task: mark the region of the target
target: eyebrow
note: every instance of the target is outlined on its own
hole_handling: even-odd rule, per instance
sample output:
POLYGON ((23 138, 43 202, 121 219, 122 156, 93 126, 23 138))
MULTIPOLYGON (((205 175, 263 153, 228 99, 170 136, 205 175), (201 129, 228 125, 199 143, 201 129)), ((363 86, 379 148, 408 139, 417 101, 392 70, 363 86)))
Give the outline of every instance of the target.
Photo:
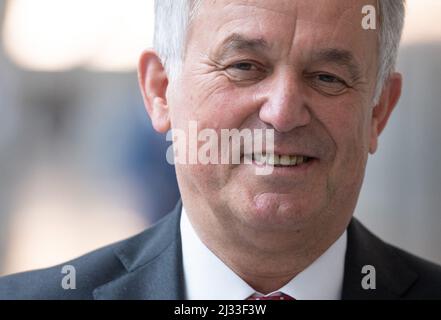
MULTIPOLYGON (((217 48, 214 53, 214 57, 220 61, 224 60, 233 53, 242 51, 247 52, 260 53, 269 50, 271 46, 269 44, 264 38, 250 38, 238 33, 233 33, 222 41, 222 42, 217 48)), ((312 62, 320 62, 333 63, 345 67, 348 71, 352 80, 355 81, 361 77, 361 71, 359 65, 351 51, 345 49, 331 48, 326 48, 312 54, 312 62)))
POLYGON ((358 80, 361 76, 361 71, 359 65, 356 60, 354 56, 350 51, 343 49, 329 48, 320 50, 312 55, 312 62, 319 62, 334 63, 344 67, 348 70, 353 81, 358 80))
POLYGON ((268 43, 262 38, 249 38, 243 35, 237 33, 233 33, 224 40, 222 42, 218 47, 214 54, 217 59, 222 60, 229 56, 231 53, 243 51, 250 52, 258 53, 269 49, 270 47, 268 43))

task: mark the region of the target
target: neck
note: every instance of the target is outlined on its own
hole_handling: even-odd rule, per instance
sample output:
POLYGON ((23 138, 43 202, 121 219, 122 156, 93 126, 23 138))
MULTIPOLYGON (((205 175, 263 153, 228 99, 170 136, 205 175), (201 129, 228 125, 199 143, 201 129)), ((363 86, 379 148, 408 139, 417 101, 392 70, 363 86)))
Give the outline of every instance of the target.
POLYGON ((344 230, 330 228, 330 224, 313 224, 313 226, 303 226, 295 230, 256 230, 236 221, 225 221, 225 219, 216 219, 217 215, 213 213, 209 214, 199 214, 193 210, 185 208, 192 211, 187 213, 189 220, 202 242, 221 260, 256 291, 265 294, 273 292, 281 288, 297 275, 304 270, 321 255, 337 240, 344 230))

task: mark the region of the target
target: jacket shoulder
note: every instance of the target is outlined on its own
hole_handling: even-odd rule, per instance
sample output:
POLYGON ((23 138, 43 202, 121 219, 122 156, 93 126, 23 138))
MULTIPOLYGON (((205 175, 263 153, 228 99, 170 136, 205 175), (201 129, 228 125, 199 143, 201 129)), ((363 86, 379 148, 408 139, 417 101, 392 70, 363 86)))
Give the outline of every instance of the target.
POLYGON ((180 202, 175 209, 156 224, 135 236, 102 248, 73 260, 50 268, 16 274, 0 278, 0 300, 32 299, 63 300, 75 299, 80 300, 93 299, 95 289, 123 276, 154 259, 176 239, 176 233, 179 223, 180 202))
POLYGON ((50 300, 85 299, 93 299, 92 292, 95 287, 108 281, 108 279, 122 272, 124 268, 122 264, 113 252, 115 245, 110 245, 75 259, 56 266, 44 269, 31 271, 15 274, 0 278, 0 300, 25 300, 30 299, 35 300, 46 299, 50 300))
POLYGON ((441 299, 441 266, 430 261, 426 260, 394 246, 388 245, 391 251, 398 255, 407 266, 413 270, 419 276, 413 285, 405 294, 405 298, 410 299, 441 299))
POLYGON ((349 299, 441 299, 441 266, 416 256, 402 249, 387 243, 376 236, 361 224, 355 217, 351 222, 348 228, 348 244, 345 269, 344 298, 349 299), (375 267, 376 273, 376 281, 377 287, 373 290, 363 290, 359 282, 362 268, 367 265, 371 265, 375 267))

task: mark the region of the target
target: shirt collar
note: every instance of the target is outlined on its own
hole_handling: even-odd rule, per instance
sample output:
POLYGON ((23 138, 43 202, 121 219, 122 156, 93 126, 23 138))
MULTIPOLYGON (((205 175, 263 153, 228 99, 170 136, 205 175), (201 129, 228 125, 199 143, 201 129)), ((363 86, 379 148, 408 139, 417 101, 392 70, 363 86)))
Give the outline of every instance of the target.
MULTIPOLYGON (((219 259, 209 248, 205 246, 196 233, 183 207, 180 225, 182 241, 183 264, 186 296, 187 300, 244 300, 257 292, 219 259)), ((293 297, 298 300, 336 300, 341 298, 344 272, 344 264, 347 242, 347 235, 346 230, 334 244, 309 266, 278 291, 282 292, 293 297)))

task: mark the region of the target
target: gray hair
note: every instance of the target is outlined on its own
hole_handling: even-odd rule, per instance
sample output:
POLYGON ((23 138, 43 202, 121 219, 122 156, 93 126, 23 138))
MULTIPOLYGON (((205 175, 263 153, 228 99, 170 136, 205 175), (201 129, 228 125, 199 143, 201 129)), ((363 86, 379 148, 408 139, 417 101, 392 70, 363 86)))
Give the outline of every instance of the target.
POLYGON ((162 61, 168 76, 171 80, 176 79, 180 73, 184 57, 188 26, 196 13, 202 0, 155 0, 155 20, 154 47, 162 61))
MULTIPOLYGON (((168 76, 172 80, 177 78, 181 70, 184 57, 187 34, 187 30, 193 18, 196 14, 202 0, 155 0, 155 23, 154 46, 165 67, 168 76)), ((395 68, 401 36, 404 24, 405 8, 405 0, 377 0, 378 5, 380 28, 378 43, 379 43, 379 61, 377 73, 377 79, 374 97, 375 104, 380 97, 385 82, 395 68)))
POLYGON ((377 103, 379 98, 380 98, 383 87, 387 79, 395 69, 396 62, 401 38, 404 25, 405 11, 405 0, 377 0, 379 11, 380 26, 379 39, 379 61, 377 75, 377 83, 374 96, 374 102, 377 103))

